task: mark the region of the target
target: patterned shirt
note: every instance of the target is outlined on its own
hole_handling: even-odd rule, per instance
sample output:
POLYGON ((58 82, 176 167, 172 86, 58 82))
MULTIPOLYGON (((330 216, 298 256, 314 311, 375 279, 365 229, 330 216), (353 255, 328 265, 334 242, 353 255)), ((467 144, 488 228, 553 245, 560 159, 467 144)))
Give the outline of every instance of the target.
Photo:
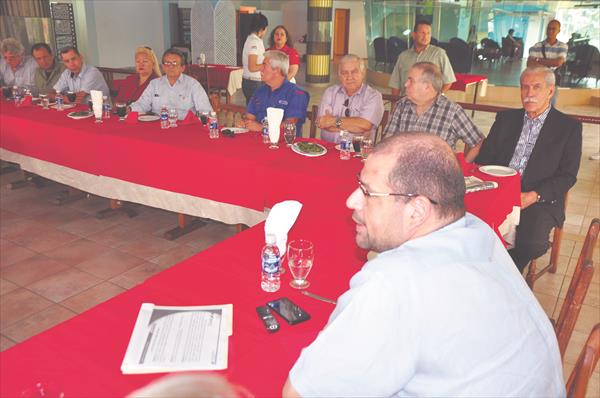
POLYGON ((510 167, 518 171, 522 175, 527 165, 530 156, 540 133, 542 127, 551 107, 549 106, 545 111, 536 118, 532 119, 525 112, 523 120, 523 125, 519 139, 512 158, 509 164, 510 167))
POLYGON ((9 86, 17 85, 21 87, 26 86, 31 87, 34 83, 34 75, 35 71, 38 67, 37 62, 31 56, 24 56, 14 72, 4 58, 0 59, 0 79, 4 85, 9 86))
MULTIPOLYGON (((545 40, 537 43, 529 49, 529 57, 548 59, 567 58, 568 49, 568 45, 564 43, 557 40, 557 42, 553 45, 551 45, 545 40), (544 51, 541 50, 544 49, 544 51)), ((556 69, 556 67, 551 67, 552 70, 556 69)))
POLYGON ((387 136, 401 132, 412 131, 417 131, 433 133, 443 139, 454 149, 458 138, 471 148, 479 144, 485 137, 460 106, 453 102, 443 95, 438 95, 428 110, 419 116, 417 115, 416 106, 408 97, 401 98, 396 105, 390 121, 387 125, 383 136, 387 136))

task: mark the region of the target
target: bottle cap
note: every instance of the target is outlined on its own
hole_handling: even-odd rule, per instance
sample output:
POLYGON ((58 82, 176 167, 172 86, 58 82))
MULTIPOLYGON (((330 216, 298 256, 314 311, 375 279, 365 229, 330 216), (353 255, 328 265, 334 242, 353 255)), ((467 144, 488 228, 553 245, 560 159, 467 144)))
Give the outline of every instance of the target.
POLYGON ((272 245, 276 243, 276 238, 274 234, 267 234, 266 237, 266 243, 270 245, 272 245))

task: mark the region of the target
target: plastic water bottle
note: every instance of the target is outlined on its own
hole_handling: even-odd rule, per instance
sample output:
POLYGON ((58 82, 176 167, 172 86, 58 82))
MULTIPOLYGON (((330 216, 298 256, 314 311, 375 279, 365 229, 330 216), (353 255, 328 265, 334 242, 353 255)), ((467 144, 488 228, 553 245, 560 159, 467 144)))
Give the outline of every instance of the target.
POLYGON ((19 106, 21 101, 21 92, 18 86, 13 86, 12 91, 13 99, 16 106, 19 106))
POLYGON ((209 128, 209 138, 214 139, 220 138, 219 137, 218 122, 216 112, 212 111, 209 116, 208 120, 209 128))
POLYGON ((268 234, 266 237, 266 245, 263 247, 261 255, 262 266, 261 289, 267 292, 277 292, 280 288, 280 254, 276 242, 276 237, 272 234, 268 234))
POLYGON ((108 119, 110 118, 111 106, 107 96, 103 96, 103 119, 108 119))
POLYGON ((63 95, 61 93, 57 93, 55 97, 56 106, 55 104, 55 106, 57 111, 63 111, 64 109, 63 105, 64 101, 63 95))
POLYGON ((168 109, 166 105, 162 105, 160 113, 160 121, 161 129, 168 129, 169 127, 169 113, 168 109))
POLYGON ((343 160, 349 160, 351 156, 351 152, 352 140, 351 136, 348 131, 344 130, 340 130, 340 144, 339 142, 340 149, 340 159, 343 160))
POLYGON ((262 135, 263 143, 266 144, 270 144, 269 133, 269 126, 267 118, 265 117, 262 121, 262 135))

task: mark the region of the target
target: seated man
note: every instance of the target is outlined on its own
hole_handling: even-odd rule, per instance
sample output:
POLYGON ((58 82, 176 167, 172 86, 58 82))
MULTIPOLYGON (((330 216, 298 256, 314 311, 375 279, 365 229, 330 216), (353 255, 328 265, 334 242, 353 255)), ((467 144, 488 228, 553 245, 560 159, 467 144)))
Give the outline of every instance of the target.
MULTIPOLYGON (((87 103, 91 90, 95 90, 102 91, 103 95, 110 96, 109 89, 102 74, 96 67, 85 64, 83 56, 78 52, 77 48, 69 46, 60 50, 60 56, 62 61, 66 68, 59 78, 54 87, 55 92, 63 93, 67 91, 70 91, 76 94, 76 103, 87 103)), ((65 96, 65 102, 69 101, 65 96)))
POLYGON ((508 166, 518 171, 521 175, 521 214, 516 236, 515 247, 508 251, 520 271, 532 260, 544 254, 549 247, 548 236, 552 227, 563 224, 565 217, 564 204, 564 194, 575 184, 582 150, 582 124, 551 107, 550 102, 555 89, 554 75, 551 69, 541 66, 529 67, 522 72, 520 81, 523 109, 505 111, 498 114, 475 162, 484 165, 490 164, 508 166))
POLYGON ((212 111, 212 107, 205 91, 200 83, 195 79, 183 73, 185 69, 184 56, 179 50, 172 48, 165 51, 162 58, 162 62, 164 70, 164 75, 159 78, 152 79, 137 101, 131 103, 131 109, 136 112, 144 113, 151 112, 159 115, 162 106, 166 106, 170 109, 176 109, 180 120, 184 119, 189 111, 195 112, 208 112, 212 111))
POLYGON ((350 281, 350 289, 340 297, 327 325, 302 353, 290 372, 282 395, 286 397, 302 396, 371 397, 409 396, 428 397, 455 396, 527 396, 552 397, 565 395, 561 362, 556 335, 548 318, 535 297, 516 270, 502 243, 489 226, 464 210, 464 181, 461 169, 451 148, 441 139, 431 134, 417 132, 398 134, 381 142, 367 159, 359 176, 358 187, 349 197, 346 204, 353 212, 357 246, 379 252, 377 257, 367 262, 350 281))
POLYGON ((443 139, 454 149, 458 138, 465 142, 465 160, 471 162, 477 155, 484 136, 460 106, 450 100, 442 94, 443 79, 439 67, 429 62, 420 62, 415 64, 409 69, 405 86, 407 95, 397 102, 390 121, 387 125, 383 136, 388 136, 397 132, 406 131, 421 131, 434 133, 443 139))
POLYGON ((269 107, 284 109, 283 123, 296 123, 296 135, 301 137, 302 127, 306 117, 306 111, 309 100, 309 94, 287 80, 289 65, 289 57, 284 53, 277 50, 271 50, 264 53, 263 67, 261 71, 261 79, 265 84, 256 90, 254 94, 249 101, 242 125, 252 131, 262 131, 262 121, 267 115, 266 109, 269 107))
POLYGON ((3 57, 0 61, 0 80, 3 85, 10 86, 29 87, 33 86, 34 74, 37 67, 35 60, 30 57, 24 55, 25 50, 22 44, 17 40, 13 38, 5 38, 0 44, 0 49, 3 57))
POLYGON ((339 143, 339 130, 346 130, 353 134, 374 138, 376 130, 380 123, 384 112, 382 94, 365 83, 366 67, 363 61, 357 55, 349 54, 341 58, 338 68, 339 84, 329 87, 323 95, 319 108, 318 117, 316 121, 317 125, 321 130, 321 140, 339 143))
POLYGON ((45 43, 37 43, 32 46, 32 55, 38 66, 35 71, 34 78, 34 84, 37 94, 47 94, 53 91, 53 88, 56 83, 65 69, 64 65, 56 61, 56 60, 49 45, 45 43))

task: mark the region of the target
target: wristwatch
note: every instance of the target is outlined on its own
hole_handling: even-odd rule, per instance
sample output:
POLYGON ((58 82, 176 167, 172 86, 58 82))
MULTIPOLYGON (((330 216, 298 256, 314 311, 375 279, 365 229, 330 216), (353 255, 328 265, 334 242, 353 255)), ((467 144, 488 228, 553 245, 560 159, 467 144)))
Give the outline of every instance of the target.
POLYGON ((335 123, 335 127, 337 128, 341 128, 342 123, 342 119, 338 117, 337 119, 336 117, 335 123))

